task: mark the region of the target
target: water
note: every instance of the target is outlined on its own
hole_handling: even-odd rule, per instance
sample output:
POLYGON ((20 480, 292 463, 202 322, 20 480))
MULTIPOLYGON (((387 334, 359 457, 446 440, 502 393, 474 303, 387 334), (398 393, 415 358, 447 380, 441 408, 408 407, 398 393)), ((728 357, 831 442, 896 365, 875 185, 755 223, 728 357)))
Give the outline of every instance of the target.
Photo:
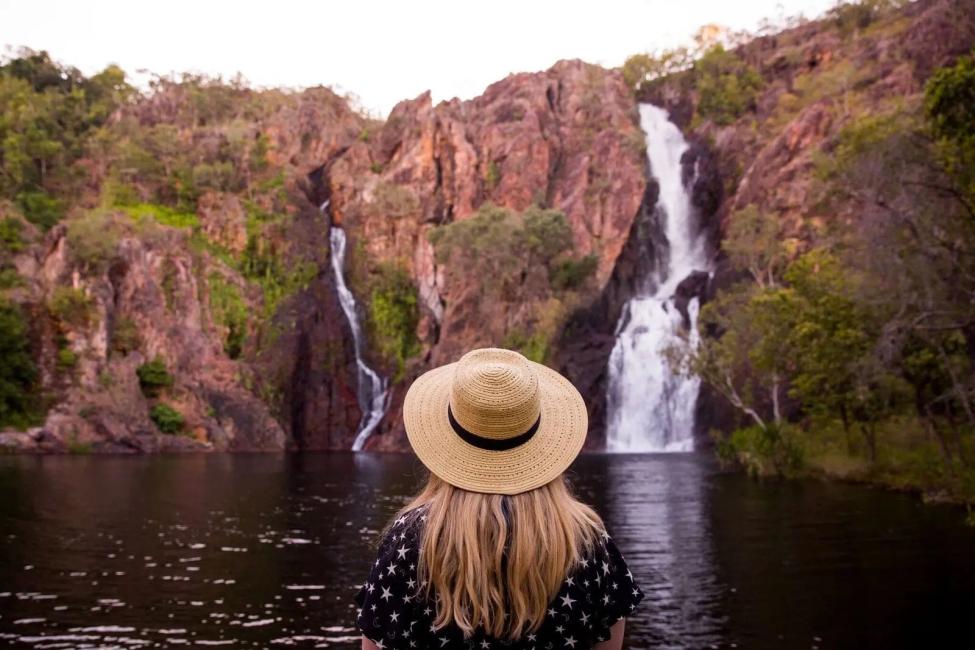
MULTIPOLYGON (((353 452, 363 450, 365 443, 384 417, 389 403, 389 393, 386 379, 379 376, 365 361, 363 355, 364 342, 355 299, 345 281, 344 268, 346 245, 345 231, 341 227, 331 226, 329 236, 332 268, 341 306, 352 332, 357 369, 357 397, 362 415, 358 431, 352 447, 353 452)), ((322 212, 328 209, 328 200, 321 206, 322 212)))
MULTIPOLYGON (((700 384, 699 378, 682 376, 672 371, 663 353, 669 346, 681 343, 682 317, 674 303, 673 296, 678 284, 694 271, 711 271, 705 238, 699 229, 689 193, 683 181, 680 160, 688 145, 679 129, 670 121, 666 111, 653 105, 640 104, 641 126, 645 133, 650 170, 660 189, 654 217, 666 242, 656 250, 656 265, 641 283, 643 289, 626 304, 617 327, 617 340, 609 360, 607 448, 611 451, 655 452, 680 452, 693 450, 694 415, 700 384)), ((690 345, 696 345, 698 339, 697 322, 698 302, 696 298, 689 303, 690 329, 686 334, 690 345)))
MULTIPOLYGON (((175 457, 0 457, 0 647, 204 647, 358 647, 351 599, 371 560, 373 540, 389 516, 415 487, 420 474, 411 456, 339 453, 296 455, 202 455, 175 457)), ((582 456, 572 468, 581 496, 599 508, 648 598, 628 624, 629 648, 878 648, 971 647, 971 601, 975 590, 975 529, 963 527, 959 509, 924 505, 911 497, 848 485, 813 482, 758 483, 739 475, 719 474, 701 454, 608 454, 582 456)))

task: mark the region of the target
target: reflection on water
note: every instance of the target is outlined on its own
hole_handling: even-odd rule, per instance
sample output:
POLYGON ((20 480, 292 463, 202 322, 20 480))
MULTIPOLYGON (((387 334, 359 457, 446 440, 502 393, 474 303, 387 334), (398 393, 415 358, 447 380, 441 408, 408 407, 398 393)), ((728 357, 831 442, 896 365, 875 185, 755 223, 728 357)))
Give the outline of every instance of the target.
MULTIPOLYGON (((243 647, 356 647, 350 600, 368 564, 375 535, 423 476, 414 460, 405 456, 333 454, 294 456, 203 456, 150 458, 0 457, 0 646, 40 648, 214 646, 243 647)), ((704 457, 693 455, 580 457, 572 471, 580 495, 598 505, 649 598, 628 626, 632 648, 775 647, 932 647, 970 635, 965 623, 975 589, 975 531, 961 527, 957 510, 923 506, 911 498, 848 486, 807 483, 759 484, 740 477, 716 474, 704 457)))

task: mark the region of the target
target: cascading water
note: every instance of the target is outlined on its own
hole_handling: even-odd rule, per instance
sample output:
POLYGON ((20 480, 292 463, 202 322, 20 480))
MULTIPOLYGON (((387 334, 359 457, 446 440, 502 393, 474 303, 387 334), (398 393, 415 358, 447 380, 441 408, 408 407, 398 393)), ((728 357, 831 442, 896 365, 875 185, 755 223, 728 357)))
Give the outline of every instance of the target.
MULTIPOLYGON (((357 434, 352 447, 352 451, 360 451, 369 437, 379 424, 386 412, 389 402, 388 382, 372 369, 363 359, 363 340, 361 326, 358 318, 355 298, 347 286, 344 276, 344 266, 346 246, 346 238, 344 229, 337 226, 331 226, 329 236, 332 267, 340 303, 353 335, 354 352, 357 366, 357 396, 362 415, 357 434)), ((322 212, 327 211, 330 202, 326 200, 321 207, 322 212)))
MULTIPOLYGON (((663 352, 670 346, 681 343, 680 331, 684 326, 683 317, 675 304, 674 294, 679 283, 695 271, 711 271, 706 238, 700 231, 690 194, 683 180, 681 158, 688 146, 679 128, 670 121, 666 111, 653 105, 640 104, 641 126, 645 134, 650 170, 659 185, 659 197, 653 216, 664 240, 655 251, 655 265, 641 283, 642 288, 625 306, 616 330, 617 339, 609 361, 607 450, 624 452, 679 452, 693 450, 694 416, 700 385, 699 379, 673 373, 663 352)), ((694 297, 687 306, 690 328, 686 335, 690 346, 698 342, 697 322, 698 302, 694 297)))

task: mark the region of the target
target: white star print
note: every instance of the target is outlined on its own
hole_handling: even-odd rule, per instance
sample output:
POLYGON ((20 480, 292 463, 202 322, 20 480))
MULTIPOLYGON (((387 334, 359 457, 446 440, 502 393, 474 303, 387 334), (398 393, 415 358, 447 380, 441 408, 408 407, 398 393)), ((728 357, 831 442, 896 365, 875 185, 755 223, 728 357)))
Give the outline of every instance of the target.
POLYGON ((633 581, 633 577, 632 572, 628 569, 626 574, 628 578, 632 581, 633 581))
POLYGON ((588 613, 584 612, 581 615, 581 620, 583 624, 588 624, 588 621, 590 617, 588 613))
POLYGON ((565 643, 566 646, 574 648, 577 641, 572 637, 570 636, 566 638, 565 643))
POLYGON ((610 600, 611 600, 608 594, 607 594, 603 596, 603 601, 604 605, 607 604, 609 604, 610 600))
POLYGON ((390 621, 393 622, 398 622, 399 613, 394 611, 390 616, 390 621))
POLYGON ((370 584, 372 583, 367 583, 366 586, 366 591, 371 594, 374 590, 374 585, 370 584))
POLYGON ((561 634, 564 630, 564 626, 560 625, 555 628, 557 632, 561 634))
POLYGON ((384 644, 380 639, 379 641, 375 641, 374 643, 379 650, 383 650, 385 648, 384 644))
POLYGON ((389 575, 394 575, 396 571, 396 566, 394 563, 390 563, 387 569, 389 575))
POLYGON ((573 603, 576 602, 570 595, 567 594, 561 598, 563 606, 564 606, 570 609, 573 603))
POLYGON ((389 598, 392 597, 392 593, 391 589, 387 589, 386 587, 381 587, 383 592, 380 598, 384 600, 384 601, 388 601, 389 598))
POLYGON ((406 518, 405 516, 402 516, 395 520, 394 526, 398 526, 403 524, 405 522, 406 518))
POLYGON ((609 564, 606 562, 602 562, 602 568, 604 575, 608 574, 610 569, 609 568, 609 564))
POLYGON ((432 611, 430 607, 426 607, 423 611, 424 615, 429 616, 432 612, 432 611))
POLYGON ((415 580, 412 579, 408 580, 406 584, 407 584, 408 588, 412 589, 414 588, 416 584, 415 580))
POLYGON ((448 639, 444 637, 442 637, 439 639, 442 647, 444 646, 448 643, 448 639))
POLYGON ((534 642, 536 639, 536 635, 534 634, 530 634, 526 637, 529 641, 534 642))
POLYGON ((547 610, 549 615, 554 617, 556 615, 556 611, 553 609, 551 608, 547 610))
POLYGON ((404 559, 406 554, 409 549, 409 548, 404 545, 401 548, 397 549, 397 554, 398 552, 399 559, 404 559))
POLYGON ((480 647, 484 649, 490 648, 490 644, 488 641, 484 640, 481 641, 480 647))
POLYGON ((569 586, 574 586, 574 579, 572 576, 568 576, 566 580, 566 584, 569 586))

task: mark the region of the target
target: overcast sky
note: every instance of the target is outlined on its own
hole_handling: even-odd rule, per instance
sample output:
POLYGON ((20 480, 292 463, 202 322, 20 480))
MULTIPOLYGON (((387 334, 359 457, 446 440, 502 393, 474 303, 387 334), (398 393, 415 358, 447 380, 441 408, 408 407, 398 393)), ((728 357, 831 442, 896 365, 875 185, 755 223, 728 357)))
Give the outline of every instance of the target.
POLYGON ((489 2, 364 0, 356 1, 275 0, 265 2, 210 0, 171 0, 148 2, 137 0, 0 0, 0 46, 46 49, 57 59, 91 73, 115 62, 131 74, 141 69, 161 74, 188 71, 231 76, 240 71, 254 85, 300 87, 324 84, 359 96, 362 107, 384 117, 396 102, 431 89, 436 100, 477 96, 488 84, 513 72, 542 70, 561 58, 579 58, 613 68, 633 53, 684 44, 701 24, 714 23, 737 29, 754 28, 761 19, 803 14, 813 17, 834 4, 835 0, 604 0, 590 2, 543 0, 493 0, 489 2))

